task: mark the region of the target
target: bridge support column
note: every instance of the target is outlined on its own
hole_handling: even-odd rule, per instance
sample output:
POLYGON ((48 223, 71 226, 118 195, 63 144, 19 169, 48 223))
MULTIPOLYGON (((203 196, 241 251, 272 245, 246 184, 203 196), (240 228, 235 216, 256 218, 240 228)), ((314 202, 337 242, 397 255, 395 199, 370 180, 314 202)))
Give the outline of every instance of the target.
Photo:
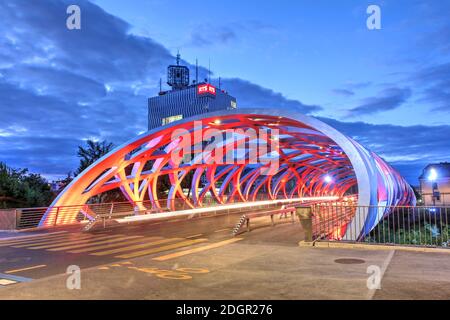
POLYGON ((296 213, 301 223, 302 227, 304 231, 304 241, 307 242, 312 242, 313 240, 312 225, 312 211, 310 207, 297 207, 296 209, 296 213))

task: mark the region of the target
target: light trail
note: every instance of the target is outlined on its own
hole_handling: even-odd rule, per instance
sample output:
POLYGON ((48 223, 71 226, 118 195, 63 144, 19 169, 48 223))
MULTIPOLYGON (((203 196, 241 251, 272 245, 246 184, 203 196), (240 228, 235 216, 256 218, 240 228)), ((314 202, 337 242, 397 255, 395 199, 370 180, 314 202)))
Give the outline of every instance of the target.
POLYGON ((190 209, 189 210, 175 211, 160 213, 136 216, 131 216, 116 220, 117 222, 122 223, 127 223, 135 221, 140 221, 153 220, 176 217, 189 216, 194 216, 201 213, 205 213, 229 210, 234 209, 247 208, 257 206, 273 204, 279 204, 299 202, 324 201, 335 201, 340 198, 336 196, 326 196, 324 197, 304 197, 288 199, 284 199, 270 200, 250 202, 238 203, 213 207, 190 209))

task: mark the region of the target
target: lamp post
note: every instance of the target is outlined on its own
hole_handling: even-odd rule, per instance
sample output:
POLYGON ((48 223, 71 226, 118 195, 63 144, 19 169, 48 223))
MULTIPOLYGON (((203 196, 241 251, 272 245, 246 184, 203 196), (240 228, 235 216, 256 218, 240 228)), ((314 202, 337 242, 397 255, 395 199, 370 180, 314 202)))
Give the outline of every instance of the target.
POLYGON ((438 175, 436 169, 432 168, 431 168, 429 172, 429 176, 428 179, 431 183, 432 191, 432 195, 433 207, 435 207, 436 203, 436 199, 438 196, 439 190, 438 192, 438 187, 436 181, 438 177, 438 175))

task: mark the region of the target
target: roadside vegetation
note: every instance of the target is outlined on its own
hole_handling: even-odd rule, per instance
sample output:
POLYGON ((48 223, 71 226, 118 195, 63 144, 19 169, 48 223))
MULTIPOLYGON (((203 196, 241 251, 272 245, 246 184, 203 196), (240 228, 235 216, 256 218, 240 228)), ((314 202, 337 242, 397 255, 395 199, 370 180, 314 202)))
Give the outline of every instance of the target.
POLYGON ((59 186, 57 190, 52 190, 51 183, 39 174, 32 173, 27 169, 14 168, 0 161, 0 209, 11 208, 45 207, 50 205, 53 200, 62 189, 73 180, 74 177, 96 161, 112 150, 114 144, 103 141, 99 142, 88 140, 85 145, 78 147, 77 155, 80 161, 78 167, 75 171, 75 174, 69 173, 66 178, 55 182, 59 186))

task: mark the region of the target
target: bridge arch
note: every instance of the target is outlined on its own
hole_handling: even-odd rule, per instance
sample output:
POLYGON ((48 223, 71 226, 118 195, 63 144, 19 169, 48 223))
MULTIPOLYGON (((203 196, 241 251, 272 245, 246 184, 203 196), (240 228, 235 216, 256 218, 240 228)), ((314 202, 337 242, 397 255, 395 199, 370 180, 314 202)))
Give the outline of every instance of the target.
MULTIPOLYGON (((415 205, 414 193, 404 179, 380 157, 330 126, 315 118, 291 111, 272 109, 238 109, 208 113, 181 120, 147 132, 121 145, 97 161, 79 175, 60 193, 42 219, 40 226, 75 223, 79 216, 77 210, 60 214, 51 208, 86 204, 94 197, 118 188, 138 213, 148 210, 177 210, 177 201, 191 208, 202 207, 206 198, 212 199, 219 204, 254 201, 263 195, 269 199, 311 197, 331 197, 342 198, 357 189, 358 206, 382 206, 415 205), (164 200, 158 192, 163 178, 170 182, 164 200), (190 191, 186 193, 182 186, 189 182, 190 191)), ((353 230, 352 234, 362 235, 368 233, 389 211, 374 210, 368 210, 364 216, 356 215, 343 232, 343 237, 349 237, 345 230, 353 230)))

